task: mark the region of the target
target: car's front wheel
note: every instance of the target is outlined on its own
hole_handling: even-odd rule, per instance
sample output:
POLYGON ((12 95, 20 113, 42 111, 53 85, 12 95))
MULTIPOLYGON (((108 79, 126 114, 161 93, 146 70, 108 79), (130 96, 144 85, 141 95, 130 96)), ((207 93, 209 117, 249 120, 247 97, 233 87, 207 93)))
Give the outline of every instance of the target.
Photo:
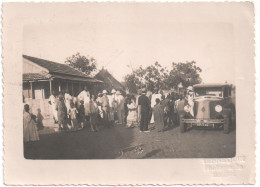
POLYGON ((229 133, 230 127, 230 119, 226 116, 223 118, 225 119, 224 126, 224 133, 227 134, 229 133))

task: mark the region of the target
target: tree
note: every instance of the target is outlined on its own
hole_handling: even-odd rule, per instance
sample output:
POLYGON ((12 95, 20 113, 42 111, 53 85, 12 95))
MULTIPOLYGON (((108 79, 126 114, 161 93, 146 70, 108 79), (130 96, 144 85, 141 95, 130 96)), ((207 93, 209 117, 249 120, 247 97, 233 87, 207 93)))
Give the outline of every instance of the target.
POLYGON ((158 89, 162 89, 165 87, 164 82, 164 80, 167 74, 167 70, 161 66, 158 62, 155 62, 154 64, 144 68, 141 66, 130 74, 126 75, 125 78, 126 85, 129 89, 130 92, 135 93, 136 93, 138 89, 145 87, 148 89, 153 91, 156 87, 158 89))
POLYGON ((145 87, 146 88, 152 91, 156 88, 157 89, 170 89, 174 88, 177 89, 177 86, 181 81, 184 87, 185 87, 199 83, 201 83, 200 73, 202 70, 198 66, 197 68, 195 60, 190 62, 182 63, 183 62, 176 63, 172 62, 172 67, 168 70, 164 67, 161 66, 158 62, 145 68, 141 66, 130 74, 126 75, 125 78, 126 85, 132 93, 136 93, 138 89, 145 87))
POLYGON ((190 61, 192 62, 180 63, 182 62, 176 63, 172 62, 172 68, 168 76, 165 81, 167 82, 165 83, 171 87, 176 88, 177 84, 178 85, 181 81, 183 85, 185 87, 191 86, 195 84, 201 83, 202 79, 201 80, 200 74, 202 71, 200 67, 196 66, 196 62, 194 61, 190 61))
POLYGON ((89 75, 94 71, 97 69, 96 66, 96 60, 92 57, 86 57, 79 54, 81 53, 76 53, 76 54, 71 56, 71 57, 66 58, 66 59, 65 63, 74 68, 80 71, 81 71, 87 75, 89 75))

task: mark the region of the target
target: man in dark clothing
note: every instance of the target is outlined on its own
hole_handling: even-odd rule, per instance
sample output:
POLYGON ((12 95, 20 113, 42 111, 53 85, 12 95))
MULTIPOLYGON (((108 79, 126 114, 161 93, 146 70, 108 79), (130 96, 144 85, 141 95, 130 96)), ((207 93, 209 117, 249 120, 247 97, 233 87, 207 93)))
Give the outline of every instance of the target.
POLYGON ((166 96, 162 95, 161 105, 163 106, 164 112, 164 117, 163 115, 164 122, 164 126, 167 126, 167 122, 169 118, 169 97, 165 98, 165 97, 166 96))
POLYGON ((142 91, 142 95, 139 97, 138 102, 138 106, 141 112, 140 129, 141 132, 151 132, 149 131, 148 130, 149 116, 150 106, 151 106, 149 98, 146 95, 146 91, 144 88, 142 91))

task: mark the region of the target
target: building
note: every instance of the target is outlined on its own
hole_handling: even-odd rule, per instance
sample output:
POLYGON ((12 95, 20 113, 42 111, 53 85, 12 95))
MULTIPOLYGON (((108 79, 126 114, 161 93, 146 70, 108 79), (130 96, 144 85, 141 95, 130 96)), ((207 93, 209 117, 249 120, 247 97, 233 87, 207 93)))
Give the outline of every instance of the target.
POLYGON ((114 89, 121 91, 123 93, 127 92, 126 91, 126 90, 125 86, 124 86, 110 74, 107 70, 103 68, 103 69, 98 72, 94 77, 94 78, 102 81, 102 82, 98 87, 97 85, 97 90, 99 91, 103 91, 101 90, 105 89, 109 92, 111 92, 113 88, 114 89))
POLYGON ((31 108, 33 113, 36 113, 37 109, 41 109, 42 113, 47 117, 51 117, 48 100, 52 92, 56 93, 67 90, 72 96, 76 96, 83 90, 85 85, 91 92, 95 89, 96 85, 103 82, 92 78, 77 70, 65 64, 58 63, 47 60, 37 58, 29 56, 23 55, 23 96, 24 102, 29 104, 31 108))

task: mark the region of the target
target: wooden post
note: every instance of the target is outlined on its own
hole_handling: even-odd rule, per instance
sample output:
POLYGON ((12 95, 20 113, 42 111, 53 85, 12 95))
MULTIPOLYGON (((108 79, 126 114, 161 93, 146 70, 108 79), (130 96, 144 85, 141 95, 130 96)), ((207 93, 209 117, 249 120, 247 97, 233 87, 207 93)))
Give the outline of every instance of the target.
POLYGON ((52 94, 52 80, 50 78, 49 82, 50 88, 50 97, 52 94))
POLYGON ((74 97, 74 89, 73 82, 71 82, 72 86, 72 94, 74 97))
POLYGON ((30 84, 30 98, 33 99, 33 85, 31 81, 30 84))
POLYGON ((67 80, 66 85, 66 93, 68 91, 69 93, 69 84, 67 80))

